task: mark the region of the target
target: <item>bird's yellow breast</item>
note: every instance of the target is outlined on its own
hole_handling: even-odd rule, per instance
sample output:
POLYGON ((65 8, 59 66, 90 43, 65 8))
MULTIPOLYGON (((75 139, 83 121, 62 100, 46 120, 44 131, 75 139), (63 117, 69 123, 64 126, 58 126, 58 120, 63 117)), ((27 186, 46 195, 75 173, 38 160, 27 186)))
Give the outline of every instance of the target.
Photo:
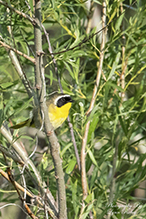
POLYGON ((61 126, 64 121, 65 121, 68 116, 69 112, 69 108, 70 109, 72 104, 69 102, 64 105, 60 107, 55 106, 54 104, 50 104, 48 110, 50 122, 51 122, 54 128, 55 129, 56 129, 60 126, 61 126))

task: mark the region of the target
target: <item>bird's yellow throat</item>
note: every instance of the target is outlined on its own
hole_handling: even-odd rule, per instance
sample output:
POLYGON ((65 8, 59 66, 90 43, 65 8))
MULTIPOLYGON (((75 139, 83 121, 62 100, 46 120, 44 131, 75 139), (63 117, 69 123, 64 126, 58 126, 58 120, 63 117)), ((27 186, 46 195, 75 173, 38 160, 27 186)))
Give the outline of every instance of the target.
POLYGON ((68 117, 69 111, 71 107, 72 103, 70 102, 69 102, 64 105, 60 107, 55 106, 54 104, 50 104, 48 110, 50 122, 51 122, 54 128, 55 129, 59 127, 66 119, 68 117))

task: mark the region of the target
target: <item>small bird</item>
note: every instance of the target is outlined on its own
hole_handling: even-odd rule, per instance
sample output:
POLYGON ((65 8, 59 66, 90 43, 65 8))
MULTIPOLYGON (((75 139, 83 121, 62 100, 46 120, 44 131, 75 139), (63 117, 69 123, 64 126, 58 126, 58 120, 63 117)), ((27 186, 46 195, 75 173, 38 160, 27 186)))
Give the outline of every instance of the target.
MULTIPOLYGON (((53 93, 55 94, 50 95, 48 100, 46 102, 47 108, 48 106, 48 111, 49 119, 54 129, 54 130, 61 126, 68 116, 69 115, 69 111, 71 107, 73 101, 70 95, 58 93, 58 92, 53 93)), ((13 126, 11 126, 11 128, 16 129, 26 126, 35 127, 34 123, 34 119, 33 117, 28 119, 27 120, 13 126)))

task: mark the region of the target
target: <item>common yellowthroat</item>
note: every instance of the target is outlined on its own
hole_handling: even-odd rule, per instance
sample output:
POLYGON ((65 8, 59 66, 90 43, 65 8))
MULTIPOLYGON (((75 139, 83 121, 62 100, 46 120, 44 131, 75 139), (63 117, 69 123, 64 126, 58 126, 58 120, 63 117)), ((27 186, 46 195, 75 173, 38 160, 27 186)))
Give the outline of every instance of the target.
MULTIPOLYGON (((49 119, 54 129, 54 130, 61 126, 64 121, 65 121, 69 114, 69 111, 71 107, 73 101, 70 95, 58 93, 57 92, 49 96, 49 98, 46 102, 47 108, 48 106, 48 111, 49 119)), ((34 123, 34 119, 33 117, 13 126, 11 126, 11 128, 16 129, 26 126, 28 126, 35 127, 34 123)))

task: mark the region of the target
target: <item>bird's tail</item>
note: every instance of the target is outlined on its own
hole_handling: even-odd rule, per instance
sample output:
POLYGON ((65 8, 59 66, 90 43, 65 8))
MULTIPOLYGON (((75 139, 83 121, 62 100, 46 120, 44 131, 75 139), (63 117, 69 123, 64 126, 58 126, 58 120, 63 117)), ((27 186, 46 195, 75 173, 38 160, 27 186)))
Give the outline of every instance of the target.
POLYGON ((10 127, 10 128, 14 129, 18 129, 24 127, 25 126, 29 126, 27 127, 32 126, 31 122, 32 124, 32 119, 28 119, 20 123, 10 127))

